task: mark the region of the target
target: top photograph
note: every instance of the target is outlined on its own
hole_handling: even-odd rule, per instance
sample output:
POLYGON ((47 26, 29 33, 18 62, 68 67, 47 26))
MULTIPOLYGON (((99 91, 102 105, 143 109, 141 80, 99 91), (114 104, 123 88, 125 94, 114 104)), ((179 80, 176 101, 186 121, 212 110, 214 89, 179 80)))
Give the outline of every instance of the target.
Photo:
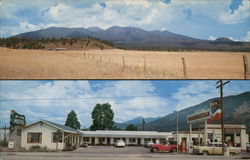
POLYGON ((245 0, 129 0, 4 0, 0 0, 0 79, 118 79, 250 79, 250 0, 245 0))

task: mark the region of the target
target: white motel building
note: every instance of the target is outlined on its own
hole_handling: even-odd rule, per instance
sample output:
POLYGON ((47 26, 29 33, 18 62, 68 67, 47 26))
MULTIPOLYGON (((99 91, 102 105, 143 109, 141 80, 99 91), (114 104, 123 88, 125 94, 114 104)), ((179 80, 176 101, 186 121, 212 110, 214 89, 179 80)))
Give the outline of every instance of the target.
MULTIPOLYGON (((75 146, 77 149, 81 144, 96 145, 114 145, 116 140, 123 139, 128 146, 132 145, 137 146, 142 146, 148 141, 152 141, 155 143, 159 143, 164 140, 173 140, 177 138, 175 132, 168 132, 146 131, 98 131, 78 131, 69 127, 57 123, 41 120, 28 125, 22 129, 21 140, 21 144, 22 148, 29 149, 34 145, 42 147, 46 147, 48 149, 54 149, 63 150, 67 146, 75 146)), ((219 125, 208 124, 205 131, 204 129, 200 131, 192 131, 191 136, 189 131, 185 132, 181 131, 178 132, 178 143, 181 147, 183 141, 186 141, 186 145, 191 138, 195 146, 197 141, 204 142, 204 133, 207 133, 207 139, 211 138, 211 134, 219 136, 221 130, 219 125)), ((246 133, 246 125, 225 125, 225 133, 226 143, 228 139, 243 150, 246 150, 246 145, 249 141, 248 136, 246 133)))

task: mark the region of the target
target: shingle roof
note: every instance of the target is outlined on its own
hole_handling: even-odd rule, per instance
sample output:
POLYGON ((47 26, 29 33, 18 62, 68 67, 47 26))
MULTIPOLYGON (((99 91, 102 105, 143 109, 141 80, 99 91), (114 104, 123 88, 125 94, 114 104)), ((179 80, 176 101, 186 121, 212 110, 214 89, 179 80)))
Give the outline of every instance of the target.
POLYGON ((33 123, 25 127, 26 128, 30 127, 31 126, 40 122, 44 123, 56 128, 61 130, 67 132, 75 133, 82 134, 82 133, 68 126, 63 125, 58 123, 52 122, 45 120, 40 120, 38 121, 33 123))
POLYGON ((68 126, 63 125, 58 123, 51 122, 46 120, 40 120, 48 123, 49 123, 49 124, 58 128, 65 131, 72 132, 77 132, 78 134, 78 131, 68 126))
POLYGON ((117 137, 117 138, 121 137, 125 137, 132 138, 130 137, 137 138, 160 138, 173 137, 172 132, 166 132, 148 131, 103 131, 97 130, 99 131, 81 131, 85 137, 117 137))

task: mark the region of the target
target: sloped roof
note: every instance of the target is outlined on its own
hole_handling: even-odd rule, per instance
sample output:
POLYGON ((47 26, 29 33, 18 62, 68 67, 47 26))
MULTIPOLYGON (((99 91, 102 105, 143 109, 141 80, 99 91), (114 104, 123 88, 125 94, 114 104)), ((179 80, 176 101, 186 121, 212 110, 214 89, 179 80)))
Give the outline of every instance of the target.
POLYGON ((26 128, 27 128, 35 124, 40 123, 38 122, 44 123, 56 128, 66 132, 77 133, 82 134, 82 133, 68 126, 63 125, 58 123, 52 122, 45 120, 40 120, 38 121, 33 123, 25 127, 26 128))
POLYGON ((172 132, 166 132, 148 131, 110 131, 102 130, 99 130, 95 131, 79 131, 83 133, 83 136, 88 137, 120 137, 137 138, 160 138, 173 137, 172 132))
POLYGON ((78 132, 78 131, 68 126, 63 125, 58 123, 51 122, 46 120, 41 120, 48 123, 58 128, 59 129, 70 132, 78 132))

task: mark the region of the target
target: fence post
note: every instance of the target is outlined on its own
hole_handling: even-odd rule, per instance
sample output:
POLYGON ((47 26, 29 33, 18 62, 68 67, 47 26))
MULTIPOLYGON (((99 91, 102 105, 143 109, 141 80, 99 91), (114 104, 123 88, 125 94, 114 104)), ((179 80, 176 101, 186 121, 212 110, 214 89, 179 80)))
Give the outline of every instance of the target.
POLYGON ((86 56, 84 51, 84 58, 85 60, 85 56, 86 56))
POLYGON ((248 69, 248 57, 245 55, 243 55, 243 59, 244 73, 244 79, 247 79, 248 73, 249 72, 248 69))
POLYGON ((100 63, 101 61, 101 55, 100 57, 100 63))
POLYGON ((109 65, 111 62, 109 57, 109 59, 109 65))
POLYGON ((146 59, 145 55, 143 56, 144 62, 144 74, 146 71, 147 67, 146 63, 146 59))
POLYGON ((125 68, 125 60, 124 56, 122 56, 123 64, 123 71, 125 68))
POLYGON ((184 58, 182 56, 181 61, 182 59, 183 70, 183 74, 185 80, 187 78, 186 69, 186 63, 184 58))

